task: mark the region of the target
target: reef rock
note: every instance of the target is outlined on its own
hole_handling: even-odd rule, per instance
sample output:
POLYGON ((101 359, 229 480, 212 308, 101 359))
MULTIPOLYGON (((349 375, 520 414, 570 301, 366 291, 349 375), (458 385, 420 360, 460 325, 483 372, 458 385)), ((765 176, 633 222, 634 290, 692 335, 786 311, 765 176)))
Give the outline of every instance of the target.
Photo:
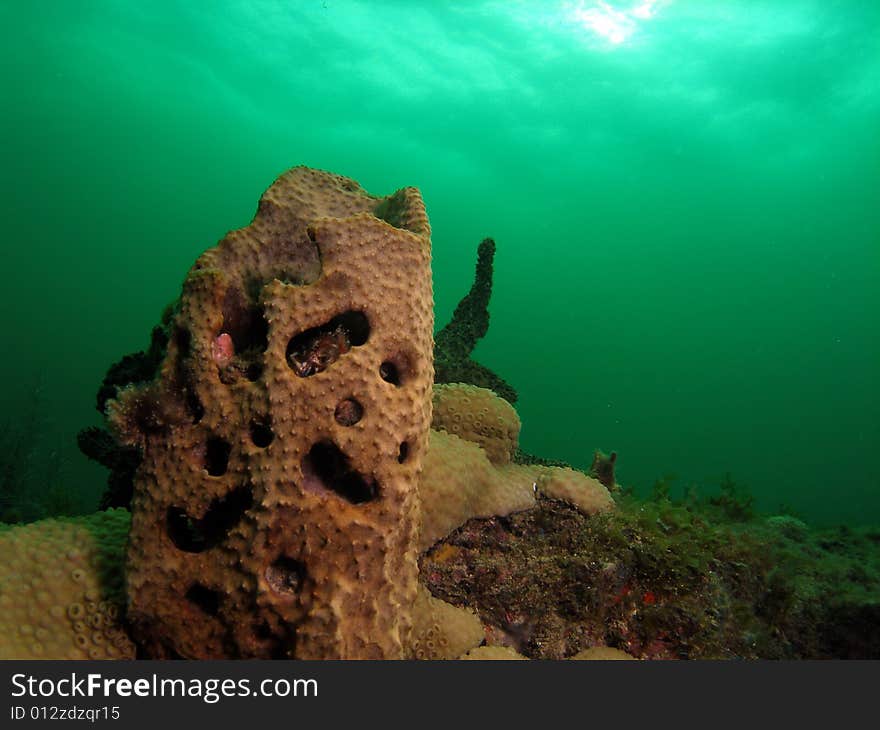
POLYGON ((149 656, 160 657, 400 658, 406 651, 417 587, 416 534, 418 523, 417 485, 431 420, 433 322, 429 224, 418 190, 407 187, 388 197, 371 197, 353 180, 299 166, 281 176, 263 195, 253 222, 203 254, 189 272, 171 322, 167 351, 154 381, 122 389, 107 406, 110 425, 120 442, 143 451, 135 477, 130 545, 127 553, 128 619, 134 638, 149 656))

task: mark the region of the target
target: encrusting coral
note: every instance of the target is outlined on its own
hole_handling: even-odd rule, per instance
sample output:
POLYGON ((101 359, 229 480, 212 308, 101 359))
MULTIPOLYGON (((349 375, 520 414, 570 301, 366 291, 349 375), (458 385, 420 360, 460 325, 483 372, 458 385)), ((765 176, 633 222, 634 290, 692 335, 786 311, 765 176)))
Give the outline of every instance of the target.
POLYGON ((424 550, 469 520, 478 517, 504 516, 533 507, 538 494, 568 502, 586 514, 592 514, 611 509, 614 503, 607 489, 595 479, 573 469, 512 463, 511 458, 518 450, 519 418, 513 408, 503 399, 486 389, 464 384, 435 385, 432 430, 419 490, 423 513, 419 547, 424 550))
POLYGON ((492 464, 501 465, 509 463, 517 450, 521 423, 518 415, 510 403, 494 394, 491 390, 461 383, 449 385, 434 385, 432 428, 444 431, 475 443, 482 447, 492 464))
POLYGON ((93 659, 134 658, 134 645, 120 625, 119 618, 124 606, 122 554, 129 528, 130 516, 126 510, 110 510, 85 517, 49 519, 23 526, 13 526, 0 531, 0 659, 93 659))
POLYGON ((419 549, 426 549, 453 530, 475 517, 501 516, 528 509, 534 505, 536 474, 533 468, 516 465, 494 466, 479 445, 442 431, 432 431, 423 474, 418 488, 422 507, 422 523, 419 538, 419 549))
POLYGON ((484 629, 478 616, 472 611, 466 608, 460 608, 432 596, 426 588, 420 586, 414 607, 414 623, 409 652, 411 658, 423 660, 442 659, 455 659, 474 647, 478 646, 484 639, 484 629))

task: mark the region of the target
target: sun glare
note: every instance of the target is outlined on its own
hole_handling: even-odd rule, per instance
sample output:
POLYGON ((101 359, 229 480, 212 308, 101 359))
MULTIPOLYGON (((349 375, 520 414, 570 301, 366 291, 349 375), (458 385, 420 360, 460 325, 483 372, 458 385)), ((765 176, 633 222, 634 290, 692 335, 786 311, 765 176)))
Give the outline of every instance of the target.
POLYGON ((613 45, 621 45, 637 32, 641 23, 655 17, 660 0, 643 0, 625 8, 614 7, 603 0, 593 3, 581 2, 570 10, 570 19, 595 35, 613 45))

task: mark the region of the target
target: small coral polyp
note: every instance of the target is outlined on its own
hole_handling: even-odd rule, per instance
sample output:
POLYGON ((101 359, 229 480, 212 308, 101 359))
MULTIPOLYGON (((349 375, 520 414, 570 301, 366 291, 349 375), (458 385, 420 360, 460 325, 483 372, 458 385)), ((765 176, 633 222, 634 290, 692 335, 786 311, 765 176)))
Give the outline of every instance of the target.
POLYGON ((147 656, 202 658, 399 658, 405 656, 417 586, 416 535, 418 516, 417 481, 427 444, 431 414, 433 309, 430 264, 430 230, 419 191, 408 187, 386 198, 368 195, 355 181, 299 166, 280 177, 263 195, 254 221, 204 253, 189 272, 173 318, 167 352, 154 381, 120 391, 107 412, 119 441, 141 447, 145 455, 135 475, 131 535, 127 558, 128 618, 134 638, 147 656), (379 368, 389 353, 407 352, 406 377, 390 389, 379 368), (406 460, 399 460, 400 444, 406 442, 406 460))

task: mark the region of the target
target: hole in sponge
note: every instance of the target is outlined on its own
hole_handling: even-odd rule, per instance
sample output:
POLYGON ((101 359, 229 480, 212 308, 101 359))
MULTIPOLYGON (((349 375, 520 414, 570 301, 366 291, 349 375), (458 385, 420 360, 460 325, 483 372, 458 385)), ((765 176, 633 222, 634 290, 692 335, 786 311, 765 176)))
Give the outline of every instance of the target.
POLYGON ((275 593, 283 595, 294 595, 298 593, 306 577, 305 566, 300 562, 285 556, 282 556, 267 567, 265 574, 266 580, 269 586, 275 593))
POLYGON ((173 506, 168 508, 166 518, 166 526, 169 537, 176 547, 184 552, 199 553, 211 548, 223 541, 228 533, 242 518, 245 512, 251 507, 253 500, 252 491, 248 486, 241 486, 223 497, 214 499, 201 519, 192 518, 183 508, 173 506))
POLYGON ((351 426, 360 421, 363 416, 364 410, 362 405, 355 398, 348 398, 340 402, 335 409, 335 419, 340 425, 347 426, 351 426))
POLYGON ((380 376, 383 380, 396 386, 400 386, 402 384, 400 371, 396 364, 391 361, 385 361, 380 366, 379 372, 380 376))
POLYGON ((218 367, 221 382, 231 384, 243 374, 250 381, 257 381, 263 373, 263 355, 268 345, 268 334, 269 328, 262 307, 249 301, 238 287, 231 286, 226 291, 222 307, 223 311, 223 321, 221 329, 212 342, 212 355, 218 367))
POLYGON ((235 287, 229 287, 225 294, 223 304, 223 323, 220 331, 229 335, 233 341, 235 353, 243 353, 249 350, 265 351, 268 344, 268 324, 260 306, 248 302, 241 290, 235 287))
POLYGON ((367 502, 375 499, 379 492, 378 485, 374 479, 362 475, 352 468, 348 458, 333 442, 322 441, 315 444, 303 460, 302 467, 305 488, 326 488, 350 502, 356 504, 367 502))
POLYGON ((397 457, 398 463, 404 463, 408 457, 409 453, 409 446, 407 442, 402 442, 399 448, 398 459, 397 457))
POLYGON ((204 415, 205 411, 204 407, 195 392, 191 388, 186 388, 185 395, 186 408, 194 424, 196 424, 200 422, 204 415))
POLYGON ((382 362, 379 368, 379 376, 385 381, 397 387, 399 387, 407 382, 415 371, 412 365, 413 360, 406 352, 396 352, 382 362))
POLYGON ((220 438, 212 437, 207 440, 205 452, 205 463, 204 467, 210 476, 221 476, 226 473, 228 467, 228 463, 231 447, 229 443, 220 438))
POLYGON ((289 341, 286 353, 288 364, 299 377, 308 377, 323 371, 353 347, 363 345, 368 340, 370 333, 369 321, 364 313, 357 311, 349 311, 335 317, 324 324, 307 330, 295 336, 289 341))
POLYGON ((271 428, 268 424, 268 419, 253 420, 250 425, 250 433, 251 439, 255 446, 262 448, 268 447, 274 439, 274 434, 271 428))
POLYGON ((186 592, 185 597, 209 616, 218 616, 220 605, 220 592, 208 588, 198 583, 194 583, 186 592))

